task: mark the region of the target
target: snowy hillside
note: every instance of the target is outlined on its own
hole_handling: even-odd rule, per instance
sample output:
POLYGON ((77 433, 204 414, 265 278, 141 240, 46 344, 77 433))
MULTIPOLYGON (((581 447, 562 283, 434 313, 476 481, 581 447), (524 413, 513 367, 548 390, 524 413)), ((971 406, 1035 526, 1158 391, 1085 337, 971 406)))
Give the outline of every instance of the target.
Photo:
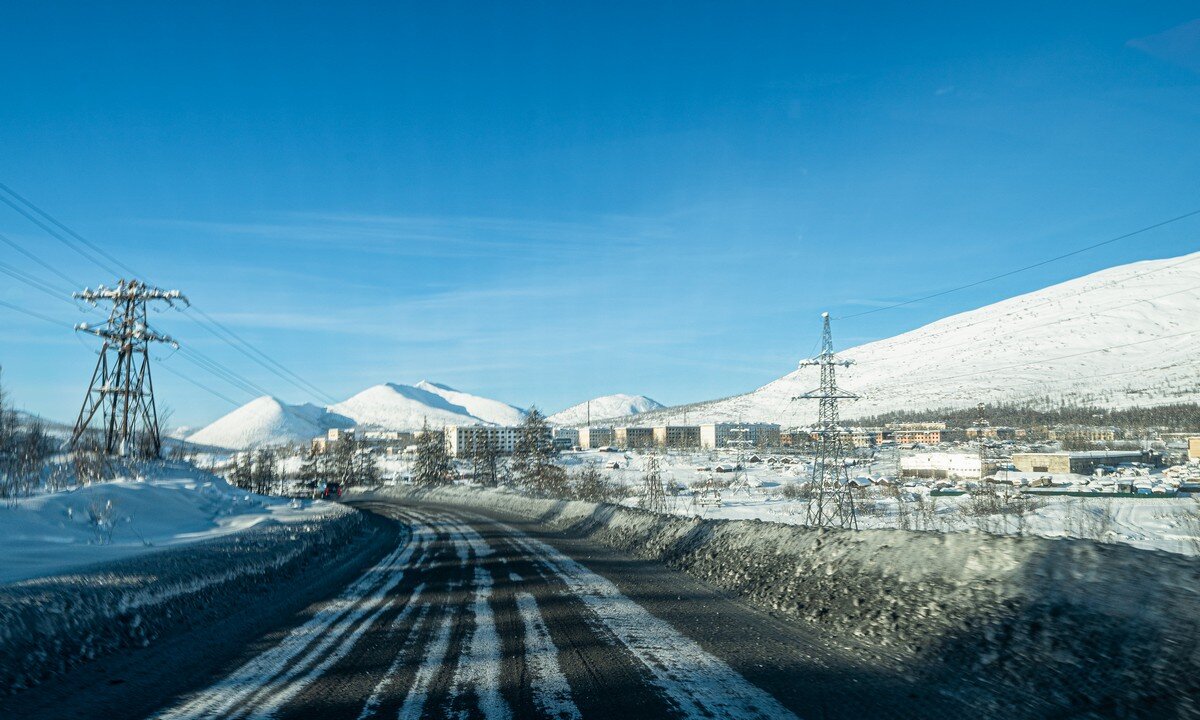
POLYGON ((426 423, 433 428, 449 424, 479 424, 481 420, 471 415, 465 407, 452 403, 442 396, 421 388, 402 384, 388 383, 371 387, 342 402, 330 407, 331 411, 350 418, 360 425, 392 430, 408 430, 419 429, 426 423))
POLYGON ((442 384, 422 380, 415 385, 416 388, 438 395, 453 405, 463 408, 472 416, 487 423, 508 426, 519 425, 524 419, 526 414, 524 410, 502 402, 460 391, 442 384))
POLYGON ((505 403, 466 393, 438 383, 422 381, 415 386, 393 383, 373 386, 340 403, 324 408, 309 404, 297 406, 287 405, 272 397, 259 398, 235 410, 187 438, 192 443, 235 449, 308 441, 334 427, 351 427, 357 425, 386 430, 417 430, 427 423, 431 428, 446 425, 490 424, 517 425, 524 419, 525 411, 505 403))
POLYGON ((621 416, 634 415, 665 407, 651 398, 641 395, 614 394, 596 398, 576 405, 549 416, 548 420, 551 425, 562 426, 582 426, 588 421, 590 403, 590 417, 593 421, 621 416))
POLYGON ((288 405, 273 397, 262 396, 236 409, 211 424, 187 437, 188 441, 198 444, 235 449, 239 449, 296 442, 306 442, 316 436, 324 434, 330 427, 349 427, 354 423, 348 419, 332 414, 327 409, 309 404, 301 405, 288 405))
MULTIPOLYGON (((842 403, 842 417, 851 418, 902 409, 927 409, 1041 399, 1114 408, 1200 401, 1200 356, 1194 351, 1200 336, 1200 254, 1122 265, 944 319, 900 335, 838 352, 856 364, 838 372, 839 383, 861 399, 842 403)), ((790 399, 819 385, 818 369, 802 368, 745 395, 686 406, 688 421, 737 420, 803 424, 815 420, 816 403, 790 399)), ((683 405, 638 418, 638 422, 682 421, 683 405)), ((839 333, 853 332, 833 320, 835 347, 839 333)), ((819 332, 819 317, 812 317, 812 333, 819 332)))

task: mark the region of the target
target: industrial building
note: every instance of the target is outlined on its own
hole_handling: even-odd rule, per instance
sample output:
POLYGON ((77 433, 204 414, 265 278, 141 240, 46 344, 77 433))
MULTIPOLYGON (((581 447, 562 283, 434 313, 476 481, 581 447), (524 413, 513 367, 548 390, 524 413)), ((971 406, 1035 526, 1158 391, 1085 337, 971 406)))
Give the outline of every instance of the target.
POLYGON ((1123 451, 1100 450, 1096 451, 1040 453, 1014 453, 1012 457, 1012 465, 1020 472, 1063 474, 1069 473, 1091 475, 1100 465, 1113 466, 1123 463, 1143 461, 1146 457, 1141 451, 1123 451))
POLYGON ((986 463, 982 474, 979 454, 971 453, 920 453, 901 457, 900 462, 902 476, 939 479, 959 478, 966 479, 977 479, 994 471, 994 463, 986 463))

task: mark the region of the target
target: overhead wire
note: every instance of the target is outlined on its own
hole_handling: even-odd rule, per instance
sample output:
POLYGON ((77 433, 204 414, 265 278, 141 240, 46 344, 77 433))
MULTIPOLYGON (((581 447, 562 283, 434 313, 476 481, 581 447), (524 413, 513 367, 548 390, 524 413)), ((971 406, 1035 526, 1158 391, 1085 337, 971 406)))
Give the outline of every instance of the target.
MULTIPOLYGON (((51 214, 0 181, 0 200, 46 232, 104 271, 114 275, 119 275, 112 266, 107 265, 79 247, 80 243, 137 278, 147 280, 146 276, 123 262, 100 246, 84 237, 51 214)), ((203 319, 198 319, 190 313, 185 314, 210 333, 277 377, 307 394, 312 394, 326 402, 336 402, 336 398, 282 364, 238 334, 234 332, 201 309, 193 305, 191 309, 203 319)), ((53 268, 14 243, 3 238, 12 246, 49 269, 53 268)), ((81 285, 61 276, 76 286, 81 285)))
POLYGON ((1200 209, 1197 209, 1093 244, 1034 263, 968 283, 915 298, 872 309, 838 317, 834 319, 846 320, 873 314, 921 302, 975 287, 1053 263, 1067 258, 1166 226, 1200 214, 1200 209))

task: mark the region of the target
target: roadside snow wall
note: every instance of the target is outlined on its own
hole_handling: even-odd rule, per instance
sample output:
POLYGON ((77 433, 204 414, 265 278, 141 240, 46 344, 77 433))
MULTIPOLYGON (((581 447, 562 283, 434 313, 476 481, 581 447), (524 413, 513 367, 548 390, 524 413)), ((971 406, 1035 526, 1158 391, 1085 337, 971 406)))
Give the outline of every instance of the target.
POLYGON ((187 625, 235 608, 263 584, 285 580, 311 563, 333 562, 328 547, 344 547, 363 529, 363 513, 332 503, 326 512, 303 522, 265 523, 229 536, 97 565, 72 573, 0 585, 0 693, 19 691, 73 666, 122 647, 143 647, 175 625, 187 625))
POLYGON ((1193 700, 1200 687, 1200 563, 1195 558, 1080 540, 887 530, 841 531, 742 520, 726 521, 659 515, 623 507, 531 498, 511 493, 460 488, 396 492, 392 496, 413 501, 499 511, 538 521, 567 535, 585 537, 640 558, 655 560, 738 595, 763 608, 825 628, 833 642, 854 638, 852 644, 963 697, 988 714, 1039 706, 1038 716, 1089 717, 1191 717, 1198 712, 1193 700))

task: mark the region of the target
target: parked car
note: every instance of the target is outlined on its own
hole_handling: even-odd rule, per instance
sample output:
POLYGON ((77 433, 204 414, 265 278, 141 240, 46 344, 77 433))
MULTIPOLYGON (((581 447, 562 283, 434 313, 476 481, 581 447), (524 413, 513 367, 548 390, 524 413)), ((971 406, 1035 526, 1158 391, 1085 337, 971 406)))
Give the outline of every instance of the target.
POLYGON ((323 487, 320 496, 323 499, 339 499, 342 495, 342 487, 340 482, 326 482, 323 487))

